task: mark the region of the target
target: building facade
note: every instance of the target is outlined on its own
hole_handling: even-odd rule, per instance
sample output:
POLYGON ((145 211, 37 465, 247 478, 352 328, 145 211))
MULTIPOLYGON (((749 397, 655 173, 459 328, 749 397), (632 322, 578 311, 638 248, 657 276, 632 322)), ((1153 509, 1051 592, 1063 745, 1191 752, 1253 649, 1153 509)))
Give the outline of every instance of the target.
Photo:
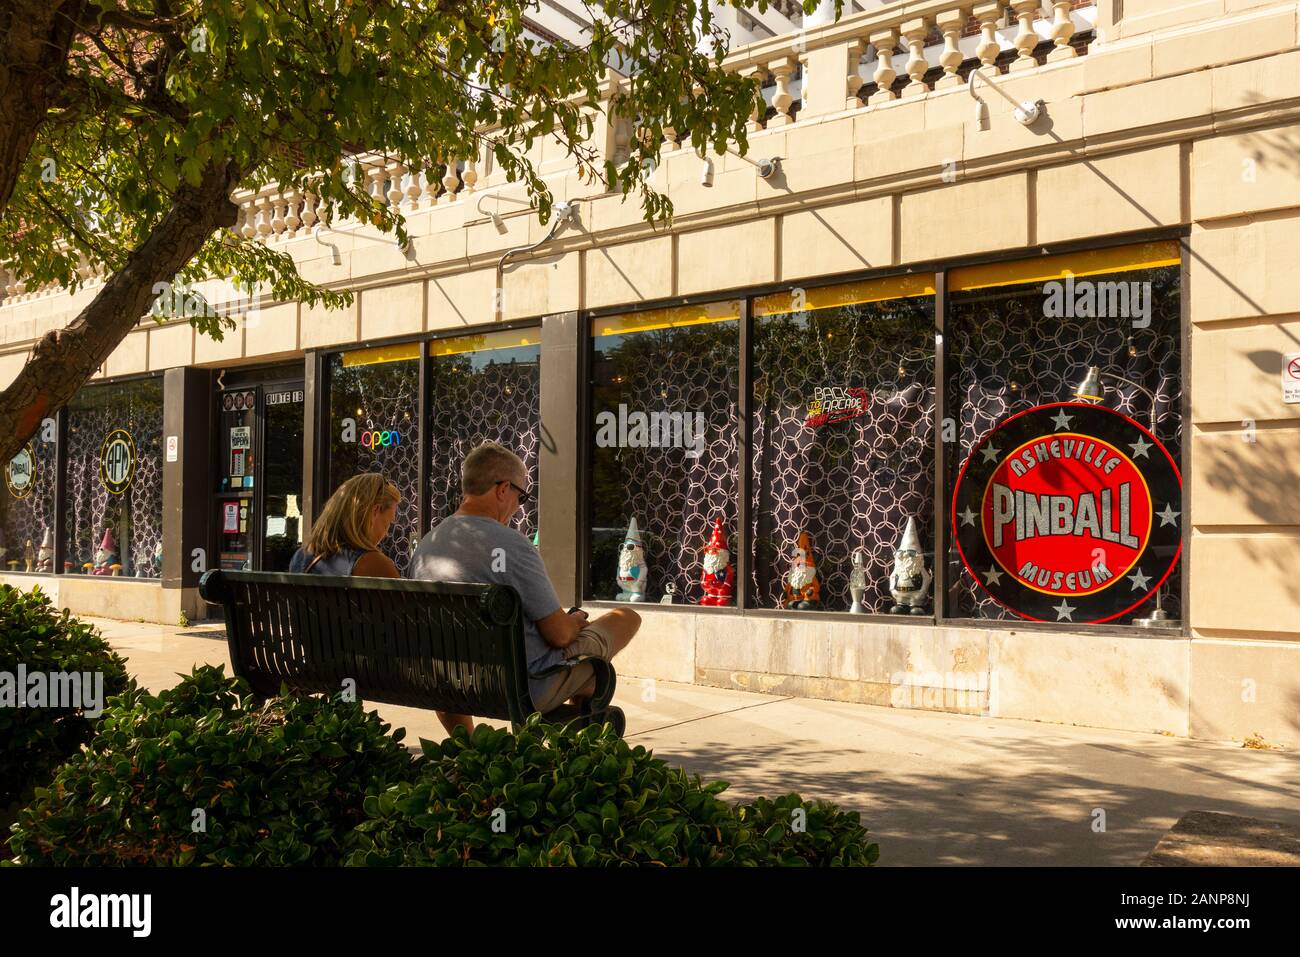
MULTIPOLYGON (((650 227, 636 203, 600 193, 540 143, 532 157, 561 205, 555 230, 481 157, 463 160, 439 182, 363 157, 372 194, 403 209, 412 238, 407 248, 359 223, 318 223, 310 194, 242 194, 239 234, 291 255, 306 278, 356 295, 341 311, 237 296, 218 280, 176 294, 128 336, 93 382, 10 463, 0 498, 6 583, 43 587, 74 612, 167 622, 206 615, 196 582, 206 567, 282 569, 331 489, 357 471, 382 471, 402 488, 403 502, 385 550, 403 567, 422 532, 456 507, 459 460, 484 437, 514 446, 530 468, 538 495, 517 522, 537 542, 563 601, 592 607, 632 597, 645 625, 619 662, 622 674, 802 696, 1285 745, 1300 741, 1300 273, 1300 23, 1297 5, 1242 0, 860 4, 843 18, 738 46, 726 63, 763 85, 769 108, 751 119, 748 154, 701 155, 682 141, 647 176, 675 205, 671 227, 650 227), (236 325, 220 342, 196 334, 183 317, 191 303, 225 309, 236 325)), ((93 280, 77 294, 0 282, 0 382, 13 378, 36 338, 68 321, 99 289, 93 280)), ((598 114, 596 146, 617 161, 632 134, 629 122, 598 114)))

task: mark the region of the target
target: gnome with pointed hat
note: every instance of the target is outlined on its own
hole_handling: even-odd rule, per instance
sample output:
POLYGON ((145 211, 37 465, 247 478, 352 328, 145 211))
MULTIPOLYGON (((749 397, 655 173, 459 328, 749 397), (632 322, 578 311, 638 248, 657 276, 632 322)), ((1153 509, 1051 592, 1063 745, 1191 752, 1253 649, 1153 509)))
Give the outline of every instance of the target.
POLYGON ((809 609, 817 607, 820 600, 820 583, 817 575, 814 556, 810 537, 806 532, 800 531, 789 569, 784 577, 783 584, 785 595, 784 608, 809 609))
POLYGON ((893 614, 925 615, 928 592, 933 578, 925 566, 915 518, 910 515, 904 532, 894 553, 894 567, 889 579, 890 593, 896 602, 889 611, 893 614))
POLYGON ((117 544, 110 528, 106 528, 101 542, 95 554, 94 564, 92 570, 93 575, 107 576, 112 574, 112 566, 119 564, 117 544))
POLYGON ((53 571, 53 543, 51 530, 45 527, 42 543, 39 549, 36 570, 39 572, 49 573, 53 571))
POLYGON ((617 578, 620 593, 615 600, 626 602, 639 602, 645 599, 646 582, 648 575, 643 544, 636 518, 632 517, 626 534, 619 552, 617 578))
POLYGON ((699 604, 706 606, 728 606, 733 603, 735 571, 731 562, 721 518, 715 518, 712 529, 711 537, 704 550, 703 568, 700 581, 705 594, 699 604))

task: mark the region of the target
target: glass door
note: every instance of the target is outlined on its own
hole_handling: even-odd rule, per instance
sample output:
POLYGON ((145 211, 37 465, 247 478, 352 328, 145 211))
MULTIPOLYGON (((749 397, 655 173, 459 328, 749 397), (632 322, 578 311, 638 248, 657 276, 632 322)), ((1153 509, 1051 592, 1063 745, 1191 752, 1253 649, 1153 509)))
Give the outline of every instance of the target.
POLYGON ((257 568, 263 571, 287 571, 293 554, 301 544, 301 512, 303 439, 304 421, 304 382, 299 380, 262 386, 261 474, 258 480, 260 504, 260 558, 257 568))

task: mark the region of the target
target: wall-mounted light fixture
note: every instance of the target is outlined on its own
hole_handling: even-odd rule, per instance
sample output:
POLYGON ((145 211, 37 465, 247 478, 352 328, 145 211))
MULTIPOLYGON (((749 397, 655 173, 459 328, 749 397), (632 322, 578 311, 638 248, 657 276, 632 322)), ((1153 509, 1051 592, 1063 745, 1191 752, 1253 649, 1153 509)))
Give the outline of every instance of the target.
POLYGON ((1018 103, 998 87, 991 78, 982 73, 979 69, 972 69, 967 80, 968 93, 976 101, 976 126, 982 129, 988 115, 987 104, 975 93, 976 78, 982 78, 986 84, 995 90, 1013 105, 1013 115, 1018 122, 1027 127, 1036 122, 1045 112, 1045 103, 1042 99, 1022 101, 1018 103))

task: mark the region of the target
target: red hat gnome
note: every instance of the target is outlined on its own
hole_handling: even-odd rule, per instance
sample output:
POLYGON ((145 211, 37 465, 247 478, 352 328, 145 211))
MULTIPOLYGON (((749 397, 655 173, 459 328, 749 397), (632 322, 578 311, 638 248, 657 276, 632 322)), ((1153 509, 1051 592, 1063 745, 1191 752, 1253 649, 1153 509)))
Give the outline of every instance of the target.
POLYGON ((105 576, 112 574, 112 566, 118 563, 117 544, 110 528, 106 528, 100 545, 95 554, 95 559, 92 574, 105 576))
POLYGON ((731 562, 721 518, 715 518, 710 539, 704 550, 703 568, 700 581, 705 593, 699 604, 707 606, 724 606, 733 604, 735 570, 731 562))

